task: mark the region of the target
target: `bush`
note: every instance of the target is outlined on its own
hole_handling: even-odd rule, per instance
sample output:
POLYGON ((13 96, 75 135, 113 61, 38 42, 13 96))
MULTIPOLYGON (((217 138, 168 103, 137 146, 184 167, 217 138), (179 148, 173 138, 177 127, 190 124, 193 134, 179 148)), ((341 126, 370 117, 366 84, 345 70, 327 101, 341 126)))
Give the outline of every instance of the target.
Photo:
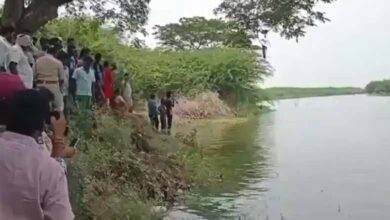
MULTIPOLYGON (((154 205, 165 206, 174 202, 179 190, 187 190, 190 177, 193 173, 186 169, 183 158, 187 156, 185 152, 191 149, 184 146, 180 147, 174 138, 155 133, 145 120, 139 116, 131 116, 125 117, 117 116, 107 113, 99 113, 95 116, 94 127, 91 131, 81 132, 83 140, 80 145, 81 153, 75 162, 70 165, 69 172, 69 185, 72 202, 77 219, 152 219, 159 216, 150 211, 154 205)), ((79 128, 75 127, 72 134, 80 134, 79 128)))
MULTIPOLYGON (((75 38, 81 47, 90 47, 93 51, 102 53, 105 59, 111 60, 118 64, 120 68, 120 72, 129 72, 132 78, 133 89, 138 97, 147 97, 150 93, 171 90, 180 92, 185 95, 196 95, 207 90, 219 93, 223 99, 228 100, 230 104, 235 105, 239 103, 249 103, 254 104, 262 99, 261 90, 256 86, 260 83, 268 76, 270 72, 267 64, 262 61, 259 54, 255 51, 230 48, 181 51, 171 51, 144 49, 136 49, 130 45, 126 45, 120 37, 111 29, 103 28, 99 22, 88 18, 72 19, 65 18, 53 21, 44 27, 38 34, 42 36, 60 36, 64 39, 71 37, 75 38)), ((118 84, 122 77, 120 73, 117 78, 118 84)))
POLYGON ((373 81, 369 83, 366 87, 366 92, 370 94, 390 94, 390 80, 384 80, 380 81, 373 81))

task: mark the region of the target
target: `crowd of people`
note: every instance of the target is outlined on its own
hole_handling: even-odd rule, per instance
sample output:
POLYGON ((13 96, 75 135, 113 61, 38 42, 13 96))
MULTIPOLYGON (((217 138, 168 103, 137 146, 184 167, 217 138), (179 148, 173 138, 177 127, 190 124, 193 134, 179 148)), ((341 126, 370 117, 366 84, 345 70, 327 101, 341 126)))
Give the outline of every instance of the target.
POLYGON ((106 60, 98 53, 92 57, 90 48, 82 48, 79 53, 74 39, 68 39, 65 44, 59 37, 36 39, 28 33, 20 33, 16 35, 14 29, 2 27, 0 31, 0 175, 0 219, 31 220, 69 220, 74 218, 69 200, 66 173, 66 160, 75 156, 77 151, 68 140, 69 129, 67 121, 74 113, 83 116, 93 111, 93 106, 120 107, 123 112, 131 112, 133 104, 131 87, 128 81, 130 74, 124 74, 124 80, 118 94, 115 88, 116 65, 106 60))
POLYGON ((20 34, 16 36, 12 28, 1 28, 0 51, 0 71, 5 72, 12 73, 19 76, 27 89, 45 87, 54 94, 53 108, 57 111, 67 114, 74 109, 77 104, 79 109, 86 109, 90 108, 92 102, 100 104, 110 104, 114 99, 114 79, 116 68, 116 64, 105 61, 102 65, 102 55, 98 53, 92 58, 90 49, 86 48, 81 49, 79 56, 74 39, 68 39, 65 46, 60 38, 56 37, 50 39, 42 37, 39 40, 30 36, 29 34, 20 34))
MULTIPOLYGON (((69 129, 67 121, 74 115, 88 116, 93 110, 93 106, 112 107, 126 113, 133 111, 132 89, 129 81, 129 74, 124 74, 121 88, 116 90, 114 81, 117 69, 115 64, 103 59, 102 55, 97 52, 93 58, 90 49, 82 48, 79 54, 75 40, 70 38, 65 44, 60 37, 49 38, 41 37, 39 40, 28 33, 21 33, 16 35, 14 29, 2 27, 0 31, 0 176, 0 219, 28 220, 69 220, 74 218, 69 200, 66 174, 67 170, 66 159, 72 158, 77 154, 77 150, 68 140, 69 129)), ((161 131, 169 133, 172 126, 172 122, 174 102, 171 92, 167 92, 159 101, 153 94, 148 103, 149 116, 152 124, 158 130, 161 123, 161 131)))

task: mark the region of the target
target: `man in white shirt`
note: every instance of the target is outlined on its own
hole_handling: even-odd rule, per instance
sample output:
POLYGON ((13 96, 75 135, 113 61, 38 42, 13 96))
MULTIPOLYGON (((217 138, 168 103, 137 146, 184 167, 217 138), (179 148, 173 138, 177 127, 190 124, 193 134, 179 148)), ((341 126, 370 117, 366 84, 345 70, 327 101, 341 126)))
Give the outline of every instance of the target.
POLYGON ((26 50, 27 52, 32 45, 32 40, 30 36, 25 34, 21 34, 17 36, 16 43, 12 48, 8 56, 8 64, 9 71, 20 76, 26 87, 30 89, 33 88, 33 70, 31 66, 28 58, 25 53, 26 50))
POLYGON ((0 70, 1 72, 5 72, 7 68, 6 60, 9 53, 15 40, 14 38, 15 34, 14 28, 10 27, 2 27, 0 30, 0 70))
POLYGON ((92 93, 92 89, 93 83, 97 82, 96 81, 94 72, 92 68, 91 68, 93 61, 93 59, 89 56, 87 56, 83 58, 83 66, 76 69, 72 77, 76 82, 76 93, 80 111, 81 110, 89 110, 91 106, 92 93))

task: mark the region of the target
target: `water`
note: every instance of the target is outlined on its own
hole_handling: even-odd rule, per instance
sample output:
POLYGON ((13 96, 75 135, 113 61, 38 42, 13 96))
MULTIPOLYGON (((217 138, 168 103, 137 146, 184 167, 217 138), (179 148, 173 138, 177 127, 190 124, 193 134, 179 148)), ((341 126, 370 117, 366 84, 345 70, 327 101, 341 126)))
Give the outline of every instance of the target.
POLYGON ((257 119, 251 119, 246 122, 228 123, 211 122, 199 127, 201 144, 205 149, 206 158, 216 167, 221 170, 222 176, 215 184, 192 193, 184 206, 177 207, 169 215, 171 219, 228 219, 273 220, 342 220, 346 219, 361 220, 373 219, 377 220, 390 219, 390 97, 374 97, 359 95, 281 101, 277 105, 277 111, 263 115, 257 119))

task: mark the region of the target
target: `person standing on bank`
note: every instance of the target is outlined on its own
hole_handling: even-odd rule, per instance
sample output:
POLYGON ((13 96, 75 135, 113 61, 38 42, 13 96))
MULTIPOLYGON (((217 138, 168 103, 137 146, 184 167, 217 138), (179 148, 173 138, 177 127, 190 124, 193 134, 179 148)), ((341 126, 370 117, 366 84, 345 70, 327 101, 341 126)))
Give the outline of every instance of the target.
POLYGON ((159 107, 160 118, 161 128, 161 132, 163 133, 167 133, 167 112, 165 104, 164 106, 165 98, 161 98, 161 103, 159 107))
POLYGON ((58 59, 62 62, 64 71, 64 81, 62 84, 61 88, 61 92, 63 96, 64 104, 64 114, 67 119, 71 112, 71 107, 72 99, 69 93, 69 78, 70 80, 69 70, 68 65, 69 67, 69 54, 64 51, 60 51, 58 54, 58 59))
POLYGON ((15 40, 15 35, 14 28, 10 27, 1 27, 0 32, 0 72, 6 72, 7 66, 8 64, 6 63, 8 59, 7 58, 11 50, 13 44, 15 40))
POLYGON ((159 115, 158 109, 158 104, 156 99, 156 95, 155 94, 151 94, 150 98, 148 102, 148 112, 151 123, 154 128, 158 130, 159 128, 159 119, 158 115, 159 115))
POLYGON ((16 43, 12 48, 8 56, 8 70, 14 74, 18 74, 21 78, 27 88, 29 89, 33 88, 33 74, 34 76, 33 70, 29 62, 29 60, 25 53, 25 52, 29 51, 29 49, 32 45, 32 40, 30 36, 25 34, 21 34, 17 36, 16 43))
POLYGON ((173 115, 174 100, 172 96, 172 92, 170 91, 169 90, 166 94, 166 98, 162 99, 162 103, 161 104, 165 106, 167 120, 168 128, 168 133, 170 133, 172 127, 173 115))
POLYGON ((64 102, 63 95, 61 89, 66 78, 65 70, 63 65, 61 61, 54 57, 58 53, 56 47, 52 46, 47 49, 47 54, 37 59, 36 64, 35 71, 35 75, 36 83, 38 87, 44 87, 51 91, 55 97, 54 102, 54 110, 60 112, 64 111, 64 102))
POLYGON ((114 92, 114 75, 112 70, 109 65, 109 63, 110 62, 106 61, 104 63, 104 81, 103 85, 104 91, 105 96, 107 105, 108 105, 109 107, 113 100, 115 95, 114 92))
POLYGON ((79 107, 80 110, 89 110, 91 107, 91 101, 92 97, 93 85, 96 81, 95 76, 93 69, 94 68, 91 68, 93 61, 92 57, 86 55, 83 59, 83 66, 76 69, 73 74, 72 78, 76 81, 76 94, 79 107))
POLYGON ((95 81, 94 91, 93 96, 94 94, 94 102, 97 103, 104 103, 105 101, 103 89, 104 79, 104 71, 102 63, 101 65, 102 56, 100 53, 96 53, 98 54, 95 54, 95 60, 93 64, 93 68, 95 76, 95 81))
MULTIPOLYGON (((74 217, 69 199, 67 181, 65 173, 57 161, 50 157, 47 152, 41 149, 42 141, 40 137, 44 128, 44 124, 50 117, 50 113, 49 102, 35 90, 26 90, 15 94, 9 104, 9 111, 7 123, 7 131, 0 132, 0 172, 1 176, 0 181, 0 219, 10 219, 57 220, 72 220, 74 217)), ((55 133, 54 146, 60 145, 64 145, 63 138, 63 133, 65 129, 64 123, 60 124, 53 117, 51 121, 55 133)))

